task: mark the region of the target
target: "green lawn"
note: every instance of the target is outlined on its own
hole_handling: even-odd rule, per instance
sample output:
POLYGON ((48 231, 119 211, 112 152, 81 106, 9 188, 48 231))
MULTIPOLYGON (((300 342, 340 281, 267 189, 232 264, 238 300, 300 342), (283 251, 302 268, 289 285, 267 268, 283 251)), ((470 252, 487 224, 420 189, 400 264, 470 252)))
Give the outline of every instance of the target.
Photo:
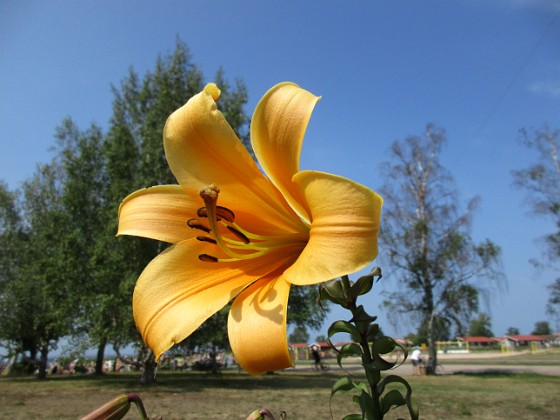
MULTIPOLYGON (((158 374, 158 382, 155 386, 143 387, 139 384, 139 376, 131 374, 110 375, 100 378, 82 376, 58 377, 41 382, 32 378, 0 378, 0 418, 49 419, 76 419, 121 393, 135 392, 140 394, 150 415, 163 415, 163 419, 243 419, 254 409, 266 407, 278 415, 281 410, 287 411, 288 419, 328 419, 330 388, 341 373, 335 370, 324 372, 296 371, 255 377, 231 371, 215 376, 199 372, 170 373, 166 372, 158 374)), ((491 375, 460 375, 433 377, 409 377, 422 419, 450 419, 470 417, 478 419, 549 419, 558 418, 560 411, 560 377, 497 374, 491 375)), ((350 395, 336 395, 333 403, 334 419, 356 411, 350 395)), ((132 409, 126 419, 140 418, 132 409)), ((395 418, 406 413, 395 413, 388 418, 395 418)))

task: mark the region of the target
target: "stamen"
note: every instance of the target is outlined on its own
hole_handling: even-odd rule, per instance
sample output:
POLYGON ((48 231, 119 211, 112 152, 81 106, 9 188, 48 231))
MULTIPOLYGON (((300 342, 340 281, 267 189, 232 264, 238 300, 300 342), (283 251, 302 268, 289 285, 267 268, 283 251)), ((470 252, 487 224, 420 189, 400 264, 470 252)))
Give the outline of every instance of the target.
POLYGON ((219 262, 217 258, 207 254, 201 254, 198 256, 199 260, 200 260, 204 262, 211 262, 215 263, 219 262))
POLYGON ((227 229, 246 244, 248 244, 250 243, 250 239, 245 235, 241 232, 235 228, 231 226, 227 225, 227 229))
POLYGON ((212 238, 207 236, 204 236, 200 235, 202 236, 197 236, 196 239, 202 242, 206 242, 214 244, 217 244, 217 242, 216 240, 212 238))
MULTIPOLYGON (((222 206, 216 206, 216 220, 220 222, 223 217, 228 223, 233 223, 235 219, 235 215, 234 212, 227 208, 222 206)), ((206 207, 202 207, 197 210, 197 216, 200 217, 208 218, 208 212, 206 207)))
POLYGON ((210 233, 211 231, 212 230, 208 227, 204 225, 197 219, 196 219, 192 218, 194 219, 190 219, 187 221, 187 225, 191 228, 201 230, 207 233, 210 233))
POLYGON ((197 217, 206 218, 209 226, 204 225, 197 219, 192 219, 187 222, 190 227, 202 230, 210 235, 203 235, 197 236, 197 240, 217 245, 224 254, 221 259, 208 254, 202 254, 198 255, 199 260, 206 262, 221 262, 225 263, 258 258, 276 249, 290 247, 303 249, 308 238, 302 233, 296 233, 278 236, 265 236, 252 233, 239 226, 235 221, 235 213, 228 208, 217 205, 218 198, 220 190, 217 185, 212 184, 199 190, 200 195, 204 202, 205 206, 197 210, 197 217), (224 228, 228 231, 226 235, 224 228))

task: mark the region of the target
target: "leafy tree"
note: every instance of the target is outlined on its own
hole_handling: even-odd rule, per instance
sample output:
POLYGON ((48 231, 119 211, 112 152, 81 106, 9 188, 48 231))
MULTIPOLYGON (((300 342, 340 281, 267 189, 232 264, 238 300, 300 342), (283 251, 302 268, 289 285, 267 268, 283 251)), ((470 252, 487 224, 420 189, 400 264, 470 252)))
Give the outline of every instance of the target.
POLYGON ((550 296, 547 303, 546 310, 547 314, 551 316, 555 320, 556 324, 556 329, 558 332, 558 324, 560 320, 560 278, 557 278, 553 284, 549 285, 550 292, 550 296))
POLYGON ((491 320, 489 316, 484 313, 480 313, 478 317, 472 320, 469 327, 469 336, 480 337, 493 337, 494 335, 491 329, 491 320))
POLYGON ((541 129, 531 133, 525 130, 521 131, 523 144, 529 149, 537 152, 537 162, 525 169, 513 171, 514 185, 519 188, 525 190, 527 194, 526 198, 533 214, 551 218, 555 226, 554 232, 544 237, 547 260, 553 262, 560 257, 560 130, 552 131, 546 126, 541 129))
POLYGON ((514 327, 509 327, 507 330, 505 335, 509 336, 513 336, 520 335, 520 331, 518 328, 514 327))
MULTIPOLYGON (((162 136, 165 123, 169 115, 202 90, 204 86, 202 71, 192 62, 187 46, 178 39, 174 53, 158 59, 154 71, 146 74, 141 81, 132 69, 119 88, 114 88, 113 117, 106 148, 110 191, 106 200, 116 204, 113 208, 115 221, 119 203, 127 195, 138 188, 161 184, 173 184, 177 183, 169 168, 163 151, 162 136)), ((135 280, 147 264, 157 255, 166 248, 169 244, 138 238, 120 238, 121 251, 112 254, 118 267, 118 276, 127 280, 119 284, 130 295, 135 280)), ((247 92, 243 82, 237 81, 234 89, 225 81, 224 72, 220 69, 215 78, 222 92, 217 105, 243 140, 248 140, 248 119, 243 109, 247 99, 247 92)), ((202 340, 208 339, 207 344, 221 346, 226 329, 226 323, 218 313, 194 334, 190 345, 199 346, 202 340)), ((153 354, 145 347, 140 350, 144 357, 144 383, 152 381, 155 363, 153 354)))
POLYGON ((17 274, 4 290, 2 306, 2 324, 10 325, 12 334, 10 339, 19 353, 28 352, 31 360, 36 360, 38 354, 39 379, 45 378, 49 351, 56 347, 59 338, 71 334, 73 321, 79 310, 71 275, 73 268, 67 257, 72 245, 71 238, 67 229, 69 219, 62 202, 62 183, 63 179, 60 167, 55 162, 39 167, 33 178, 23 185, 23 218, 26 229, 26 233, 23 245, 20 249, 22 261, 17 274))
POLYGON ((27 236, 17 201, 18 197, 16 192, 12 192, 4 182, 0 182, 0 338, 3 347, 7 348, 10 356, 22 350, 23 342, 21 332, 14 322, 15 315, 10 309, 14 296, 14 284, 22 277, 21 270, 23 263, 23 252, 28 243, 27 236))
POLYGON ((64 173, 64 178, 62 198, 64 209, 69 216, 66 228, 69 232, 70 250, 66 260, 71 261, 74 297, 81 305, 80 315, 75 322, 76 333, 86 332, 93 344, 97 345, 96 373, 102 373, 105 346, 107 341, 106 325, 114 321, 113 312, 114 308, 108 304, 116 296, 121 296, 113 289, 118 288, 119 282, 113 283, 112 270, 106 268, 106 259, 96 257, 96 251, 103 239, 107 222, 106 214, 103 210, 106 204, 104 192, 107 187, 105 172, 105 161, 102 151, 104 137, 101 129, 94 125, 81 132, 71 119, 65 119, 57 131, 58 160, 64 173))
POLYGON ((540 321, 535 323, 535 326, 533 332, 532 330, 532 334, 537 335, 548 335, 552 334, 552 332, 548 322, 546 321, 540 321))
POLYGON ((290 334, 288 338, 290 343, 308 343, 309 341, 309 334, 305 326, 301 325, 303 326, 299 326, 295 327, 291 334, 290 334))
POLYGON ((489 240, 477 244, 471 239, 470 232, 473 214, 479 201, 477 197, 468 202, 465 213, 459 210, 459 202, 452 176, 439 162, 439 156, 446 139, 444 131, 429 124, 423 136, 411 136, 402 141, 394 141, 390 151, 392 161, 381 166, 385 181, 381 190, 384 200, 384 218, 381 228, 380 240, 387 255, 388 263, 402 289, 388 293, 384 305, 390 315, 405 314, 420 326, 425 327, 429 356, 428 373, 434 373, 437 365, 436 339, 439 329, 454 324, 458 331, 468 324, 471 313, 478 311, 478 294, 482 288, 472 281, 476 279, 498 280, 504 278, 499 269, 500 248, 489 240))
MULTIPOLYGON (((534 132, 529 132, 525 130, 521 131, 523 144, 529 149, 537 152, 537 162, 525 169, 513 171, 514 185, 519 188, 525 190, 527 194, 526 198, 533 214, 539 216, 548 217, 555 224, 551 233, 542 238, 544 246, 547 263, 532 261, 538 266, 547 266, 551 269, 558 271, 556 263, 560 257, 560 130, 552 131, 549 127, 545 126, 534 132)), ((546 307, 549 315, 560 318, 559 304, 560 278, 549 286, 551 294, 546 307)))

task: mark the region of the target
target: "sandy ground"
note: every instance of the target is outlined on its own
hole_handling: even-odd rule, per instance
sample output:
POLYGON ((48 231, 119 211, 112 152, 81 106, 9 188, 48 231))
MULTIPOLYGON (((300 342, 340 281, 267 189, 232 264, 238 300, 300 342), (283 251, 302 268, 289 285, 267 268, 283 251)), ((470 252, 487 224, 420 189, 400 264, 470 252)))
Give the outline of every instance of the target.
MULTIPOLYGON (((551 364, 551 360, 544 365, 534 364, 515 364, 515 362, 504 364, 503 359, 515 356, 519 356, 523 354, 522 352, 511 353, 481 352, 483 353, 438 354, 438 363, 439 361, 438 373, 443 375, 464 372, 468 373, 499 372, 532 373, 554 376, 560 376, 560 360, 556 364, 551 364), (491 363, 496 359, 500 359, 500 363, 491 363), (468 363, 471 359, 473 363, 468 363)), ((401 365, 390 372, 400 376, 412 376, 414 373, 411 363, 408 361, 401 365)), ((360 370, 359 359, 350 358, 345 360, 344 365, 349 370, 360 370)), ((339 369, 335 360, 325 360, 331 369, 339 369)), ((311 370, 310 365, 298 365, 295 369, 306 369, 311 370)))

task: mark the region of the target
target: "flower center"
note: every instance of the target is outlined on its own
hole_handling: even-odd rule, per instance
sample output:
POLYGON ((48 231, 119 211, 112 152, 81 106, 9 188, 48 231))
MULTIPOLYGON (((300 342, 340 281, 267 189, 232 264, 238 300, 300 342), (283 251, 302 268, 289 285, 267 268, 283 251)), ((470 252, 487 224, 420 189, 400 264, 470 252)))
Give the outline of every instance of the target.
POLYGON ((188 226, 194 229, 200 230, 209 235, 197 235, 197 240, 214 244, 220 248, 229 258, 220 258, 207 254, 199 254, 199 260, 206 262, 229 262, 255 258, 259 257, 279 248, 290 247, 298 247, 302 249, 305 245, 308 239, 300 233, 290 233, 280 236, 266 236, 254 234, 244 229, 235 222, 235 215, 233 211, 225 207, 216 205, 220 190, 217 185, 213 184, 201 189, 199 193, 204 202, 205 206, 198 209, 197 214, 198 218, 192 218, 187 221, 188 226), (206 219, 208 224, 203 223, 200 219, 206 219))

